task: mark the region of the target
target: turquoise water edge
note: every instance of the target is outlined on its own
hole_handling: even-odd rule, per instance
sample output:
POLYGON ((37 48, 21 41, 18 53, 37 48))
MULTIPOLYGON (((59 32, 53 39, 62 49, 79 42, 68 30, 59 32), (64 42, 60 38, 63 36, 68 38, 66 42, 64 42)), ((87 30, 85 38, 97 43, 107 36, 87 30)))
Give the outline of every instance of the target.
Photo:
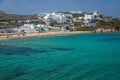
POLYGON ((36 37, 28 38, 16 39, 0 40, 0 80, 120 80, 120 32, 116 32, 114 33, 93 33, 87 34, 67 35, 63 35, 47 37, 36 37))

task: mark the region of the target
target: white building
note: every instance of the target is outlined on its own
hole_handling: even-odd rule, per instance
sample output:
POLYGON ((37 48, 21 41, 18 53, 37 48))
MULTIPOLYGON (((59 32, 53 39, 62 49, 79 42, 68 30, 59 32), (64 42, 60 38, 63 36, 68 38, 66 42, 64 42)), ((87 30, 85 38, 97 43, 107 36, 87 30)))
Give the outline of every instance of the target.
POLYGON ((24 24, 25 25, 21 26, 23 28, 27 28, 34 29, 34 25, 32 24, 24 24))
POLYGON ((84 27, 93 27, 97 26, 96 23, 84 23, 84 24, 80 26, 84 27))
POLYGON ((98 15, 97 12, 92 13, 94 14, 84 14, 83 25, 81 26, 86 27, 96 26, 97 25, 95 21, 96 21, 96 15, 98 15))
POLYGON ((81 11, 70 11, 70 13, 75 14, 79 14, 83 12, 81 11))
POLYGON ((19 28, 20 33, 22 31, 23 33, 23 31, 27 33, 37 32, 36 31, 34 28, 34 25, 32 24, 25 24, 19 28))
POLYGON ((95 16, 90 14, 85 14, 84 16, 84 20, 88 20, 91 21, 95 19, 95 16))
POLYGON ((97 16, 99 16, 100 15, 98 11, 94 11, 92 15, 97 16))
POLYGON ((47 13, 44 18, 45 20, 49 20, 53 22, 55 22, 59 24, 66 23, 67 22, 67 18, 64 14, 56 13, 47 13))
POLYGON ((49 30, 49 26, 44 24, 38 24, 38 26, 37 24, 35 28, 37 29, 41 29, 45 31, 48 31, 49 30))

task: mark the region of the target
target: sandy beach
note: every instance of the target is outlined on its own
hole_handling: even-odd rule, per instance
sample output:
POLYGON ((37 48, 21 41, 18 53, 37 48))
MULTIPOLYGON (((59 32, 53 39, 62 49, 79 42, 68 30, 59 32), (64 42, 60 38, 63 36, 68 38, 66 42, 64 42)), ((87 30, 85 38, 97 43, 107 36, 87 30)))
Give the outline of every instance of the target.
POLYGON ((0 40, 8 39, 15 38, 20 38, 29 37, 42 36, 47 36, 60 35, 64 35, 69 34, 67 35, 71 34, 75 34, 88 33, 93 33, 90 31, 61 31, 57 32, 49 32, 35 33, 29 33, 22 35, 24 34, 10 34, 0 33, 0 40))

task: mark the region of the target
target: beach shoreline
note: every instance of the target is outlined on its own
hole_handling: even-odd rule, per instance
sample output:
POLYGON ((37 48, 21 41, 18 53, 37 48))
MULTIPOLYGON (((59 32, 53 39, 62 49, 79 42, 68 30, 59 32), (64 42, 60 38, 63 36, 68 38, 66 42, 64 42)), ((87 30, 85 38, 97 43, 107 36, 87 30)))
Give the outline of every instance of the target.
POLYGON ((40 37, 38 36, 42 37, 47 36, 62 35, 69 35, 76 34, 89 33, 94 33, 91 31, 60 31, 52 32, 48 31, 48 32, 37 33, 33 33, 19 34, 0 34, 0 40, 10 39, 19 38, 33 37, 38 37, 36 36, 40 37))

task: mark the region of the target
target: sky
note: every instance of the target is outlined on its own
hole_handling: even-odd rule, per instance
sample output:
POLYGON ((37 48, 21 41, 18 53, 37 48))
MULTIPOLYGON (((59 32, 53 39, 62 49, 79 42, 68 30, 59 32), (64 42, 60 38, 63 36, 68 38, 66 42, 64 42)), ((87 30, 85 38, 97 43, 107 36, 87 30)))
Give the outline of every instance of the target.
POLYGON ((6 13, 19 14, 32 14, 44 12, 50 12, 65 11, 78 11, 89 12, 98 11, 103 14, 105 15, 112 16, 120 16, 120 0, 0 0, 0 11, 5 11, 6 13))

